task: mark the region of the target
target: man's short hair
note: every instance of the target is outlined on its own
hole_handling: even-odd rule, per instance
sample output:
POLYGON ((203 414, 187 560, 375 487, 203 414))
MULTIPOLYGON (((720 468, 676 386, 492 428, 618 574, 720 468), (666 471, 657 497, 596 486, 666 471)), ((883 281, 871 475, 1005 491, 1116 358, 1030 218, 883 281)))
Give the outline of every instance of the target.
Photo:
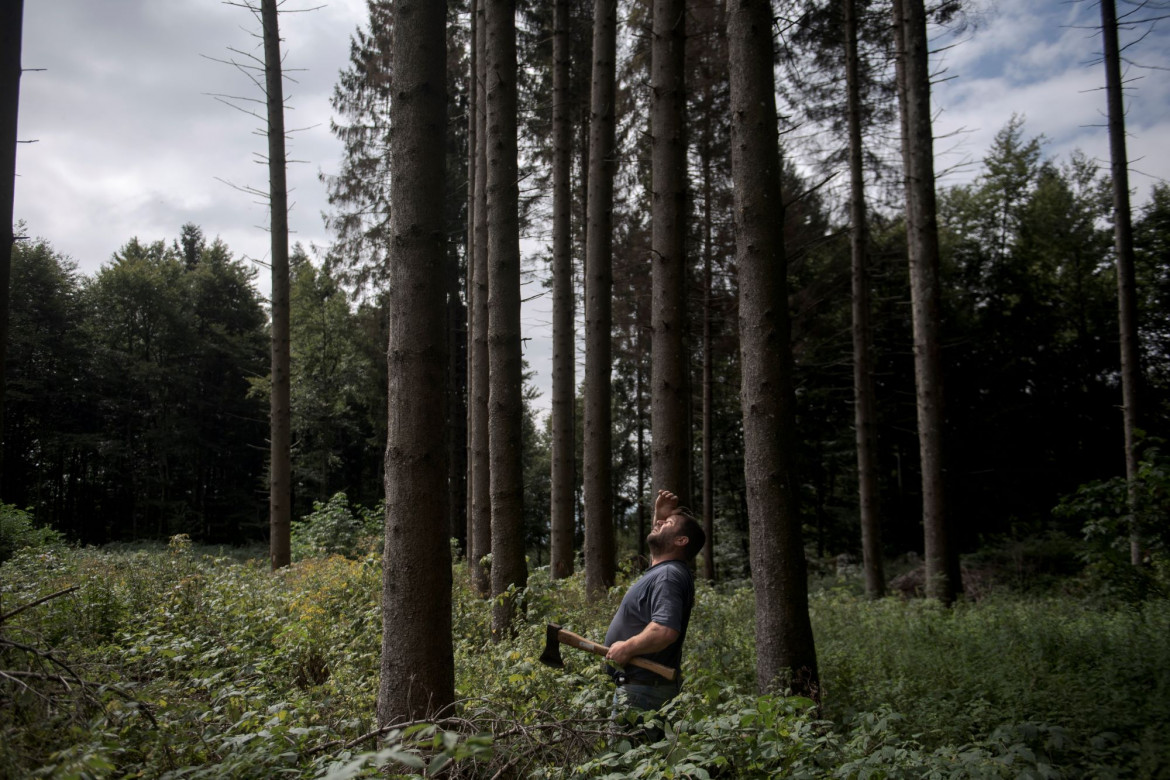
POLYGON ((701 523, 686 508, 681 508, 675 513, 683 518, 681 535, 686 536, 688 540, 684 553, 687 560, 693 560, 703 547, 706 542, 706 536, 701 523))

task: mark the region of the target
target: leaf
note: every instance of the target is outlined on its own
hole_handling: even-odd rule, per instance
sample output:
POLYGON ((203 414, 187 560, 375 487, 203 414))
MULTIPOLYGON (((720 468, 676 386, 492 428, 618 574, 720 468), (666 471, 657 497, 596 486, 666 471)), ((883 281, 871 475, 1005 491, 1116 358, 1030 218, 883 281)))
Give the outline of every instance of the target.
POLYGON ((451 760, 449 756, 444 753, 440 753, 432 758, 427 768, 427 774, 431 776, 437 775, 451 760))

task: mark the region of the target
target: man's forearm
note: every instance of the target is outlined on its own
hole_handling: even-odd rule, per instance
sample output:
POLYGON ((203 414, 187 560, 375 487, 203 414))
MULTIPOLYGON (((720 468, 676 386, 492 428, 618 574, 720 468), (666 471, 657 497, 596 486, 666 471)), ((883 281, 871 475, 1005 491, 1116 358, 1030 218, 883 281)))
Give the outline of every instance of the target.
POLYGON ((645 655, 663 650, 670 646, 679 637, 679 631, 654 622, 650 622, 641 632, 627 640, 614 642, 605 658, 623 666, 633 657, 645 655))

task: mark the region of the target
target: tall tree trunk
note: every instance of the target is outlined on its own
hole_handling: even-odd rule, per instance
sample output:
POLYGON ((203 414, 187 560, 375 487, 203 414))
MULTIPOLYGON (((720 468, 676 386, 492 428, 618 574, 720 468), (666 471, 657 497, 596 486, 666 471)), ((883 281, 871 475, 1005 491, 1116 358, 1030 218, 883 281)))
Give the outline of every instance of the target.
POLYGON ((0 219, 2 223, 0 227, 0 498, 5 496, 3 460, 4 442, 4 406, 7 366, 6 361, 9 325, 11 264, 15 240, 14 230, 14 203, 18 130, 19 91, 22 66, 21 60, 23 0, 10 0, 0 4, 0 219))
POLYGON ((736 250, 739 278, 745 479, 750 527, 750 558, 756 608, 757 683, 761 692, 790 687, 800 694, 817 698, 819 685, 815 649, 807 601, 807 575, 792 458, 795 420, 783 222, 784 207, 781 198, 781 174, 774 91, 771 3, 766 0, 729 0, 727 8, 731 98, 731 134, 736 250))
MULTIPOLYGON (((635 370, 637 465, 637 545, 638 557, 644 560, 647 556, 647 503, 644 497, 647 496, 646 480, 647 468, 645 433, 646 404, 645 399, 645 365, 639 365, 635 370)), ((645 350, 643 345, 644 333, 640 321, 641 317, 635 313, 635 355, 644 356, 645 350)))
MULTIPOLYGON (((449 346, 448 369, 448 488, 449 538, 454 538, 458 547, 466 552, 468 519, 468 395, 470 340, 468 325, 470 292, 469 276, 472 265, 469 243, 465 243, 462 259, 454 248, 454 241, 448 241, 447 292, 449 346)), ((445 24, 445 57, 446 89, 449 113, 458 113, 461 109, 458 102, 463 90, 467 90, 467 127, 451 122, 446 133, 448 156, 444 201, 454 205, 466 185, 464 228, 466 242, 471 240, 474 190, 472 186, 474 109, 470 93, 475 79, 467 80, 467 72, 463 70, 462 20, 459 5, 448 3, 445 24), (458 149, 462 134, 466 134, 468 156, 461 159, 453 152, 458 149)), ((459 213, 451 213, 452 206, 446 206, 447 232, 453 237, 452 222, 458 223, 459 213)), ((474 51, 473 40, 468 47, 474 51)))
POLYGON ((587 207, 585 314, 586 363, 585 370, 584 447, 585 557, 587 591, 592 594, 603 593, 615 582, 615 552, 613 516, 611 401, 612 309, 612 212, 615 160, 616 0, 596 0, 594 8, 593 55, 587 207))
MULTIPOLYGON (((1100 0, 1101 12, 1110 142, 1114 232, 1118 283, 1120 354, 1127 493, 1131 516, 1135 509, 1139 457, 1136 433, 1139 427, 1139 392, 1141 377, 1137 327, 1137 306, 1131 212, 1129 199, 1128 160, 1125 137, 1125 121, 1115 0, 1100 0)), ((1131 563, 1136 566, 1142 561, 1141 540, 1134 521, 1130 543, 1131 563)))
POLYGON ((518 195, 517 82, 515 0, 486 0, 486 38, 487 156, 488 280, 489 441, 492 563, 491 580, 493 603, 492 637, 498 642, 511 634, 515 604, 508 589, 525 585, 527 577, 523 531, 523 483, 521 439, 523 415, 520 310, 520 271, 518 195))
POLYGON ((934 177, 926 19, 923 0, 894 0, 894 27, 897 50, 899 103, 902 117, 907 226, 917 398, 918 430, 922 480, 926 596, 950 605, 962 590, 957 555, 950 539, 945 500, 944 421, 940 331, 939 251, 934 177))
POLYGON ((467 560, 469 573, 473 571, 474 507, 475 442, 474 437, 476 409, 474 384, 476 367, 475 326, 475 312, 476 290, 475 260, 476 240, 475 235, 479 113, 478 47, 477 42, 479 0, 470 0, 469 40, 468 133, 468 188, 466 249, 467 297, 467 374, 466 470, 466 521, 464 554, 467 560))
POLYGON ((550 571, 553 578, 563 578, 573 573, 575 461, 574 401, 575 391, 574 305, 572 270, 571 193, 572 127, 570 117, 570 99, 569 0, 554 0, 553 73, 553 326, 551 491, 550 571))
MULTIPOLYGON (((448 363, 447 372, 449 421, 447 425, 448 457, 450 477, 448 481, 448 537, 455 539, 460 548, 467 550, 466 530, 468 523, 467 515, 468 493, 468 430, 467 377, 468 333, 466 329, 468 314, 460 290, 461 272, 457 258, 449 257, 445 267, 447 276, 448 348, 448 363)), ((453 198, 455 192, 448 192, 453 198)))
POLYGON ((260 0, 265 58, 267 117, 271 251, 271 353, 270 440, 270 558, 273 570, 290 564, 291 482, 290 316, 288 229, 284 108, 277 0, 260 0))
POLYGON ((445 6, 428 0, 395 0, 392 56, 396 98, 391 102, 391 232, 389 255, 388 427, 385 466, 386 521, 383 567, 381 671, 377 707, 379 725, 435 716, 454 702, 454 663, 451 609, 451 569, 447 507, 448 464, 446 442, 434 433, 435 421, 445 420, 446 395, 433 391, 443 385, 447 370, 446 349, 444 182, 446 110, 445 67, 445 6))
POLYGON ((873 377, 868 268, 868 235, 864 178, 856 0, 843 0, 850 175, 851 179, 852 326, 854 357, 855 430, 857 451, 860 519, 866 592, 870 598, 879 598, 885 594, 885 582, 878 497, 875 396, 873 377))
POLYGON ((706 579, 713 582, 716 577, 714 550, 715 545, 713 521, 713 460, 712 455, 713 419, 713 358, 712 354, 713 286, 712 204, 713 190, 711 135, 711 118, 709 112, 703 118, 703 137, 700 151, 703 193, 703 326, 702 409, 702 520, 706 538, 703 561, 703 572, 706 579))
POLYGON ((663 488, 677 493, 685 504, 690 502, 691 457, 688 406, 687 357, 683 349, 686 324, 685 297, 686 258, 685 253, 685 228, 686 162, 684 69, 686 0, 654 0, 651 75, 652 236, 652 375, 651 388, 652 494, 663 488))
POLYGON ((470 369, 471 463, 471 509, 469 545, 469 569, 473 586, 484 598, 491 593, 490 575, 481 562, 491 551, 491 515, 488 413, 489 379, 488 346, 488 236, 487 191, 487 124, 485 0, 478 0, 476 15, 475 48, 477 52, 476 72, 473 77, 477 80, 476 117, 475 208, 473 261, 472 318, 471 350, 474 356, 470 369))

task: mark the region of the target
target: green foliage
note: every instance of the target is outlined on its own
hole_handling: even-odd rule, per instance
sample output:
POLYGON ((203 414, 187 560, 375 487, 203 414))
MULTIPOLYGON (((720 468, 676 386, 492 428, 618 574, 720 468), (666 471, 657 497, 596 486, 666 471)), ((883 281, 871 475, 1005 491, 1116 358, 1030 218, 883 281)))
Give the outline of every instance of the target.
POLYGON ((0 503, 0 564, 9 559, 17 552, 26 548, 38 548, 62 542, 61 535, 52 529, 36 526, 32 514, 11 505, 0 503))
POLYGON ((163 242, 128 241, 90 280, 80 278, 72 261, 57 255, 44 240, 14 246, 10 343, 4 438, 5 499, 32 508, 39 520, 84 543, 164 538, 183 531, 208 541, 241 538, 257 516, 257 485, 263 473, 263 415, 257 402, 246 398, 246 376, 267 370, 266 317, 253 283, 255 272, 232 256, 222 241, 204 242, 197 227, 184 226, 182 251, 163 242))
POLYGON ((1170 528, 1165 521, 1170 515, 1170 455, 1162 453, 1162 441, 1154 441, 1144 450, 1133 487, 1134 504, 1130 507, 1127 480, 1123 477, 1089 483, 1081 486, 1074 494, 1064 497, 1053 512, 1060 517, 1081 523, 1086 544, 1084 555, 1090 588, 1106 597, 1135 601, 1154 595, 1162 599, 1170 594, 1170 528), (1131 539, 1135 534, 1143 552, 1143 566, 1131 565, 1131 539))
POLYGON ((565 647, 562 671, 538 663, 548 621, 600 639, 627 581, 601 598, 588 598, 581 575, 554 582, 540 568, 531 575, 514 639, 492 641, 491 604, 472 593, 464 564, 454 567, 453 632, 459 705, 449 716, 433 722, 397 724, 379 735, 374 719, 380 648, 380 557, 313 557, 273 573, 264 561, 228 556, 176 536, 168 546, 100 550, 54 547, 21 550, 0 569, 0 586, 6 613, 71 586, 77 589, 0 621, 0 670, 44 677, 0 676, 0 776, 83 777, 361 777, 412 776, 489 777, 508 767, 519 776, 544 778, 861 777, 995 777, 1156 776, 1170 766, 1170 603, 1154 600, 1115 610, 1070 598, 1028 599, 998 597, 945 610, 925 602, 873 601, 841 591, 820 592, 810 600, 825 693, 820 711, 808 700, 757 695, 754 689, 753 595, 747 586, 700 587, 688 639, 684 692, 649 724, 662 730, 658 741, 610 725, 612 687, 597 657, 565 647))
POLYGON ((350 507, 347 495, 343 492, 335 493, 326 503, 314 502, 313 512, 293 524, 291 530, 291 547, 294 560, 332 555, 340 555, 353 558, 357 558, 381 548, 384 514, 381 505, 370 510, 359 506, 350 507))
POLYGON ((996 744, 1027 746, 1041 761, 1066 770, 1097 765, 1099 777, 1109 767, 1132 766, 1138 755, 1152 755, 1164 767, 1170 766, 1170 735, 1164 725, 1170 712, 1166 693, 1170 680, 1164 670, 1170 658, 1170 602, 1154 600, 1135 608, 1096 608, 1070 597, 1041 599, 993 598, 947 610, 927 602, 868 601, 826 592, 810 602, 825 690, 826 713, 837 723, 848 724, 855 738, 873 725, 873 717, 882 708, 897 714, 882 727, 882 748, 894 742, 935 755, 961 752, 972 745, 998 756, 996 744), (1038 749, 1050 738, 1054 744, 1042 752, 1038 749))

